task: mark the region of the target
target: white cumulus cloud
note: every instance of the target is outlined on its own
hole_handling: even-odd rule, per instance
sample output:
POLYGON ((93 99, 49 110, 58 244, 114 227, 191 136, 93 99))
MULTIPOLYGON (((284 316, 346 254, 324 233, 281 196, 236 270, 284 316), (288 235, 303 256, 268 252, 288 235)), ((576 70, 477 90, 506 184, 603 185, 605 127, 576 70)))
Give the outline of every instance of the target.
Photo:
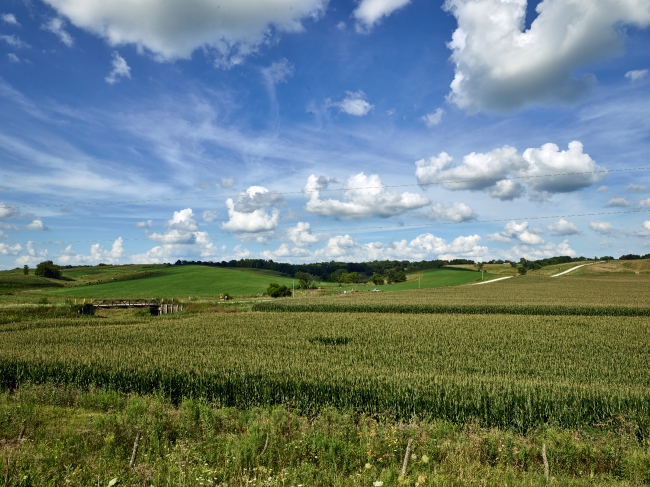
POLYGON ((270 214, 267 210, 267 207, 280 203, 283 201, 281 196, 276 193, 270 192, 265 187, 253 186, 239 196, 236 204, 231 197, 226 200, 226 206, 228 209, 229 220, 221 225, 221 229, 237 233, 255 233, 271 231, 278 227, 280 211, 276 208, 271 208, 270 214))
POLYGON ((334 181, 324 177, 309 176, 307 183, 304 189, 305 195, 309 199, 305 207, 307 211, 323 216, 328 216, 346 219, 354 219, 397 216, 411 210, 423 207, 430 204, 430 200, 414 193, 400 193, 389 191, 383 185, 380 177, 376 174, 367 176, 362 172, 349 178, 346 182, 343 192, 343 200, 331 199, 321 199, 321 191, 334 181))
POLYGON ((589 223, 591 229, 599 233, 604 234, 609 234, 615 231, 611 223, 598 220, 589 223))
POLYGON ((419 260, 430 258, 450 259, 457 258, 476 258, 486 255, 488 251, 486 247, 479 245, 481 239, 479 235, 459 236, 450 242, 427 232, 409 241, 405 240, 396 241, 386 244, 379 242, 361 243, 349 235, 338 235, 329 239, 326 246, 319 249, 312 253, 312 259, 320 259, 340 261, 366 261, 391 259, 398 260, 419 260))
POLYGON ((543 0, 536 6, 537 14, 529 29, 524 31, 527 0, 447 0, 444 7, 457 18, 458 26, 448 45, 452 52, 451 58, 455 65, 455 77, 451 85, 449 99, 460 107, 470 111, 515 109, 528 104, 572 101, 585 92, 594 79, 592 75, 575 76, 578 69, 620 52, 624 37, 624 25, 644 27, 650 23, 650 3, 646 0, 543 0))
POLYGON ((16 218, 20 216, 20 211, 15 207, 0 202, 0 219, 5 219, 16 218))
POLYGON ((0 243, 0 255, 10 255, 15 256, 19 254, 23 250, 21 245, 20 244, 16 244, 12 245, 10 244, 0 243))
POLYGON ((148 221, 136 222, 135 226, 139 228, 144 228, 142 229, 149 230, 153 225, 153 221, 151 220, 146 220, 148 221))
POLYGON ((356 28, 358 32, 366 32, 379 22, 383 17, 387 17, 395 11, 409 4, 411 0, 361 0, 360 4, 354 11, 352 15, 357 21, 356 28))
POLYGON ((502 242, 510 242, 513 238, 528 246, 535 246, 544 244, 546 242, 537 234, 541 231, 537 229, 529 229, 528 226, 529 226, 528 222, 517 223, 516 221, 511 221, 506 224, 504 231, 487 235, 487 239, 491 241, 502 242))
POLYGON ((108 76, 104 79, 107 83, 112 84, 118 82, 120 77, 131 78, 130 68, 124 58, 121 57, 118 52, 114 51, 112 54, 112 69, 108 76))
POLYGON ((626 190, 630 193, 642 193, 647 191, 650 189, 649 187, 645 185, 633 184, 628 184, 630 185, 626 186, 626 190))
POLYGON ((119 263, 126 253, 123 247, 123 239, 120 237, 113 242, 111 249, 104 249, 99 243, 91 245, 90 254, 84 254, 74 251, 71 244, 62 250, 60 254, 53 256, 53 258, 59 265, 72 265, 89 264, 108 263, 112 264, 119 263))
POLYGON ((50 21, 42 25, 43 29, 53 33, 58 37, 60 41, 68 47, 72 47, 74 41, 70 34, 65 30, 65 22, 60 18, 52 18, 50 21))
POLYGON ((202 212, 202 219, 207 223, 212 223, 218 216, 218 212, 213 210, 206 210, 202 212))
POLYGON ((102 37, 112 46, 131 44, 151 52, 160 60, 189 59, 194 50, 203 47, 212 51, 218 64, 228 66, 241 63, 244 57, 257 49, 259 45, 272 38, 274 32, 299 32, 303 30, 302 19, 317 18, 324 10, 327 0, 186 0, 182 2, 163 0, 135 1, 129 0, 44 0, 75 25, 102 37))
POLYGON ((644 70, 634 70, 628 71, 624 76, 634 82, 639 80, 647 76, 650 70, 646 69, 642 69, 644 70))
POLYGON ((341 112, 354 116, 361 117, 367 115, 375 107, 367 101, 365 93, 362 91, 355 92, 347 91, 347 96, 341 102, 333 102, 330 100, 326 100, 326 105, 338 107, 341 112))
MULTIPOLYGON (((26 254, 20 255, 15 261, 16 265, 20 266, 27 265, 35 265, 47 259, 48 255, 48 249, 36 250, 32 241, 28 241, 26 244, 26 254)), ((17 248, 14 246, 14 250, 17 248)), ((17 255, 16 253, 11 255, 17 255)))
POLYGON ((580 232, 577 227, 573 223, 561 218, 560 220, 554 223, 547 225, 547 229, 553 234, 557 236, 566 236, 580 234, 580 232))
POLYGON ((298 247, 302 247, 309 246, 318 242, 320 237, 312 234, 311 229, 310 223, 306 222, 298 222, 295 227, 290 227, 286 232, 289 239, 294 245, 298 247))
POLYGON ((432 128, 437 125, 441 122, 444 111, 442 108, 438 108, 435 112, 428 113, 419 119, 424 122, 427 127, 432 128))
POLYGON ((565 240, 558 244, 550 242, 544 245, 532 247, 525 245, 520 245, 514 246, 506 253, 505 257, 514 260, 518 260, 523 257, 528 260, 536 260, 558 256, 577 256, 576 252, 570 247, 568 240, 565 240))
POLYGON ((183 245, 196 243, 199 232, 199 227, 191 208, 187 208, 179 211, 175 211, 172 218, 165 223, 166 229, 164 234, 154 233, 149 236, 150 239, 169 244, 183 245))
MULTIPOLYGON (((639 203, 641 207, 646 208, 650 208, 650 198, 643 200, 639 203)), ((1 205, 0 207, 0 212, 1 210, 1 205)))
POLYGON ((26 226, 25 228, 29 230, 39 230, 46 231, 50 229, 46 226, 45 226, 41 219, 34 219, 31 223, 26 226))
POLYGON ((583 145, 577 141, 569 143, 568 150, 560 151, 557 145, 550 143, 545 144, 540 148, 528 148, 521 156, 514 147, 506 146, 495 149, 487 153, 471 153, 465 156, 461 165, 453 166, 453 158, 445 152, 433 157, 416 161, 416 178, 420 185, 439 184, 450 190, 489 190, 490 196, 503 200, 511 200, 524 194, 527 187, 532 196, 547 193, 565 193, 579 190, 602 179, 604 172, 588 154, 583 153, 583 145), (526 182, 518 182, 509 178, 517 178, 526 182))
POLYGON ((3 13, 0 17, 4 22, 11 25, 20 26, 19 21, 18 23, 17 19, 14 14, 8 13, 3 13))
POLYGON ((623 208, 628 207, 632 204, 623 197, 613 197, 604 205, 604 207, 623 208))
POLYGON ((434 220, 444 220, 458 223, 475 219, 477 216, 470 206, 461 202, 453 202, 447 206, 441 203, 437 203, 431 206, 431 210, 427 214, 428 217, 434 220))
MULTIPOLYGON (((149 235, 149 239, 156 241, 161 244, 144 253, 132 255, 130 259, 134 263, 161 263, 173 261, 182 258, 206 258, 216 256, 217 250, 208 233, 200 230, 192 209, 188 208, 174 212, 172 218, 165 222, 166 231, 162 234, 156 233, 149 235)), ((148 229, 150 222, 143 222, 142 228, 148 229)))

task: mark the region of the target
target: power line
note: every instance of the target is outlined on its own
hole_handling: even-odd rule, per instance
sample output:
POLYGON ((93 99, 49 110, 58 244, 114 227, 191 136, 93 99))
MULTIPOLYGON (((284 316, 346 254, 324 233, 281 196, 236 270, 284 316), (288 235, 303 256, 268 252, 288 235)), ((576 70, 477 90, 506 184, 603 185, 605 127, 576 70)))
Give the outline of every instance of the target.
MULTIPOLYGON (((650 170, 650 167, 640 167, 638 168, 631 168, 578 172, 539 175, 519 176, 503 178, 492 178, 457 180, 446 180, 428 183, 418 184, 406 184, 373 186, 331 189, 306 190, 279 192, 270 192, 274 195, 290 195, 329 192, 352 191, 390 188, 411 187, 417 186, 422 187, 435 186, 451 184, 461 184, 509 180, 525 180, 539 178, 570 176, 592 174, 605 174, 615 172, 625 172, 645 170, 650 170)), ((33 205, 8 205, 4 204, 0 205, 0 209, 55 207, 71 207, 105 205, 112 205, 142 203, 149 203, 183 201, 216 199, 235 198, 245 193, 243 192, 235 194, 212 196, 149 199, 141 200, 106 201, 75 203, 57 203, 33 205)))
MULTIPOLYGON (((480 223, 492 223, 510 221, 551 219, 560 218, 570 218, 596 216, 615 215, 648 212, 650 209, 639 209, 623 211, 611 212, 579 213, 573 214, 510 218, 483 220, 471 220, 456 222, 436 222, 436 225, 427 223, 404 225, 355 227, 351 232, 349 227, 331 228, 319 233, 312 233, 313 236, 325 236, 337 231, 345 231, 349 233, 353 233, 359 230, 381 230, 426 227, 431 227, 439 225, 475 224, 480 223)), ((91 240, 35 242, 31 241, 17 243, 21 245, 60 245, 78 243, 89 243, 114 242, 119 239, 95 239, 91 240)), ((172 237, 165 237, 164 239, 140 238, 122 238, 122 241, 152 241, 162 244, 175 242, 167 242, 176 238, 172 237)), ((251 236, 269 235, 270 232, 247 233, 221 232, 215 235, 230 236, 251 236)), ((186 236, 175 239, 181 241, 191 239, 186 236)))

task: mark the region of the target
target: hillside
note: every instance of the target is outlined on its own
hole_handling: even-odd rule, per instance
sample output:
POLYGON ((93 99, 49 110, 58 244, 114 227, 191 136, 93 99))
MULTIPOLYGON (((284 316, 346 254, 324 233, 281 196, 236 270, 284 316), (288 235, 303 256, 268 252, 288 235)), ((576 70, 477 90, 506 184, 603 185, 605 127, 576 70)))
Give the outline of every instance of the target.
POLYGON ((150 266, 146 268, 141 268, 129 274, 128 267, 115 267, 108 271, 89 273, 88 268, 81 270, 65 271, 65 274, 76 279, 78 283, 85 284, 47 292, 51 295, 99 299, 118 298, 151 298, 199 296, 206 297, 228 293, 239 296, 251 296, 265 292, 270 282, 276 282, 291 286, 292 279, 276 275, 267 271, 260 272, 248 269, 228 269, 200 266, 150 266), (94 284, 86 285, 86 281, 94 284))

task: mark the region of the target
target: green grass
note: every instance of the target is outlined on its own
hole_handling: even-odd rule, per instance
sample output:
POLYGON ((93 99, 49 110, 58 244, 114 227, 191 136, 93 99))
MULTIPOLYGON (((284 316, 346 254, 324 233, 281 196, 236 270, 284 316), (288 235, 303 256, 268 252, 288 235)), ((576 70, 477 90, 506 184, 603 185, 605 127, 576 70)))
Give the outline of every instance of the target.
POLYGON ((21 270, 21 273, 13 272, 4 272, 0 273, 0 292, 8 292, 27 289, 44 288, 63 287, 64 283, 54 280, 31 275, 23 275, 21 270))
MULTIPOLYGON (((181 299, 192 296, 214 297, 226 292, 236 296, 248 296, 264 293, 271 281, 291 286, 292 279, 250 269, 237 269, 200 266, 152 266, 147 269, 140 269, 134 273, 133 278, 121 277, 118 267, 112 270, 117 273, 113 279, 108 273, 95 276, 103 281, 115 279, 115 282, 104 282, 97 284, 78 286, 47 292, 52 295, 71 297, 100 299, 117 298, 150 298, 175 297, 181 299)), ((68 273, 72 277, 74 273, 68 273)))
MULTIPOLYGON (((213 297, 227 292, 234 296, 254 296, 265 292, 271 281, 291 287, 294 280, 271 271, 254 269, 223 268, 203 266, 162 266, 115 266, 85 267, 65 270, 63 275, 75 281, 65 283, 65 289, 48 290, 47 294, 54 296, 98 299, 119 298, 149 298, 176 297, 180 299, 190 296, 213 297)), ((342 287, 368 290, 376 288, 386 292, 418 289, 420 284, 421 289, 460 285, 480 280, 480 273, 465 269, 442 268, 427 270, 420 274, 410 274, 407 282, 380 286, 368 285, 344 285, 342 287), (417 276, 422 276, 419 284, 417 276)), ((337 283, 318 283, 328 288, 337 288, 337 283)), ((33 276, 26 276, 36 280, 33 276)))
MULTIPOLYGON (((367 284, 342 284, 342 288, 349 289, 357 289, 363 291, 368 291, 376 288, 386 292, 401 291, 423 289, 428 289, 451 286, 456 286, 481 280, 481 273, 471 269, 445 267, 433 269, 407 274, 407 281, 402 283, 375 285, 369 281, 367 284), (417 278, 420 277, 419 283, 417 278)), ((328 288, 338 288, 340 284, 325 282, 319 284, 328 288)), ((486 272, 483 276, 486 280, 495 276, 486 272)))
POLYGON ((0 477, 6 486, 106 486, 112 481, 118 486, 170 487, 175 486, 250 486, 369 487, 380 482, 386 487, 484 485, 498 487, 518 485, 535 486, 553 485, 579 487, 647 485, 650 480, 650 451, 637 443, 631 427, 622 420, 603 430, 569 430, 545 428, 523 435, 471 425, 464 427, 442 421, 405 424, 331 409, 314 416, 304 416, 285 406, 244 410, 222 408, 201 401, 187 400, 176 408, 160 397, 127 395, 97 390, 29 386, 0 394, 0 438, 4 459, 0 463, 0 477), (551 472, 549 482, 544 480, 541 446, 545 444, 551 472), (407 440, 413 440, 404 479, 399 479, 407 440), (139 432, 140 442, 133 468, 129 468, 134 439, 139 432))

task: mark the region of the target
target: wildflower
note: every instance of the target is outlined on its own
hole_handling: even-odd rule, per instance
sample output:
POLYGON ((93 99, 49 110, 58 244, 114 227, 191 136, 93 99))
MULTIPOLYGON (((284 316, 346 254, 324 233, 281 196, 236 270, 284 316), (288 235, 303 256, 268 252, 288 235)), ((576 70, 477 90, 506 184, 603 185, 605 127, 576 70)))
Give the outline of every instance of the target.
POLYGON ((428 463, 429 461, 429 457, 426 455, 422 455, 421 460, 422 463, 428 463))
POLYGON ((419 475, 418 478, 417 484, 421 485, 426 483, 426 476, 422 475, 419 475))
POLYGON ((373 481, 373 486, 376 487, 382 487, 384 485, 383 481, 375 481, 374 483, 373 481))
POLYGON ((369 463, 366 463, 365 465, 365 469, 371 469, 372 467, 373 466, 369 463))

